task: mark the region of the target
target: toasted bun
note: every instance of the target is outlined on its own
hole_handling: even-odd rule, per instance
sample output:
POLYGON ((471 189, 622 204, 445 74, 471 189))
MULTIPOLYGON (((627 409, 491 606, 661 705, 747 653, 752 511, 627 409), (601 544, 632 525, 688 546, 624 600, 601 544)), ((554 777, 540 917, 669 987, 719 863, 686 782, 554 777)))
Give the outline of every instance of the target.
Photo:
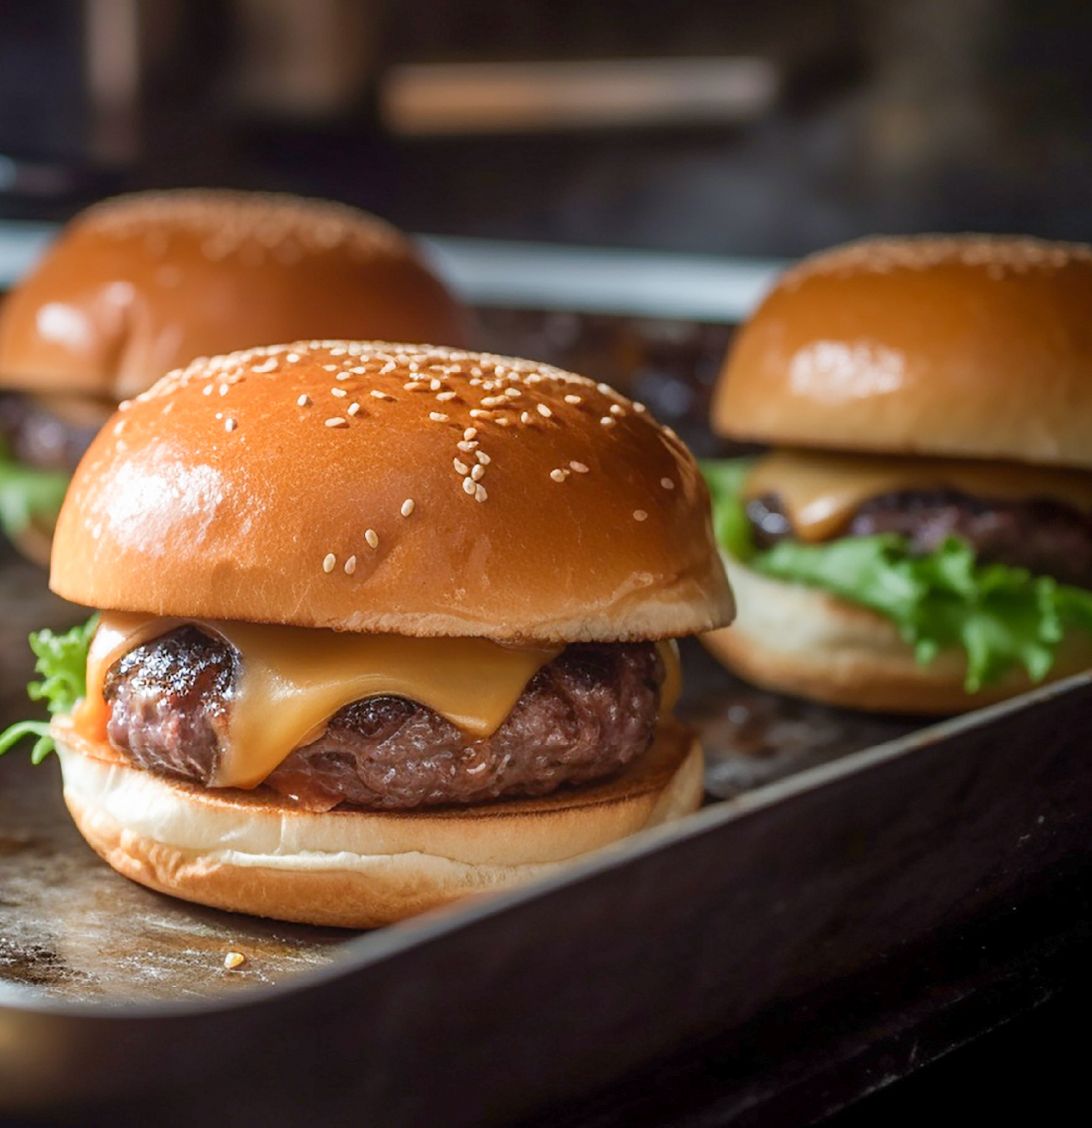
MULTIPOLYGON (((1033 687, 1024 672, 1016 672, 972 695, 963 689, 966 666, 961 652, 946 652, 927 665, 918 665, 911 647, 903 642, 894 626, 881 616, 821 591, 768 578, 733 560, 727 566, 741 610, 733 626, 704 635, 702 641, 719 660, 755 685, 848 708, 908 714, 950 714, 974 709, 1021 693, 1033 687)), ((1055 680, 1092 667, 1092 637, 1076 631, 1062 645, 1049 680, 1055 680)))
POLYGON ((811 257, 785 275, 739 334, 713 398, 713 425, 723 435, 767 444, 994 458, 1092 469, 1092 247, 984 236, 928 237, 863 241, 811 257))
POLYGON ((466 896, 510 887, 639 831, 678 818, 698 808, 702 797, 702 756, 699 746, 677 725, 664 726, 650 751, 622 775, 603 783, 558 792, 546 798, 413 813, 340 809, 320 815, 295 809, 262 792, 216 791, 172 781, 95 755, 99 751, 61 722, 55 728, 67 806, 86 841, 118 872, 150 888, 205 905, 284 920, 356 928, 378 927, 466 896))
POLYGON ((465 343, 464 313, 406 238, 380 219, 345 205, 290 196, 224 191, 180 190, 118 197, 88 209, 72 221, 37 266, 7 298, 0 316, 0 382, 10 387, 57 389, 116 400, 141 392, 166 371, 198 357, 305 336, 427 340, 453 346, 465 343))
POLYGON ((723 625, 732 613, 731 596, 711 533, 708 496, 694 460, 675 435, 654 422, 642 407, 582 377, 510 358, 383 343, 301 342, 203 361, 170 376, 121 410, 96 438, 76 472, 59 518, 53 549, 51 587, 68 600, 104 609, 422 636, 471 636, 501 640, 602 641, 680 636, 723 625))

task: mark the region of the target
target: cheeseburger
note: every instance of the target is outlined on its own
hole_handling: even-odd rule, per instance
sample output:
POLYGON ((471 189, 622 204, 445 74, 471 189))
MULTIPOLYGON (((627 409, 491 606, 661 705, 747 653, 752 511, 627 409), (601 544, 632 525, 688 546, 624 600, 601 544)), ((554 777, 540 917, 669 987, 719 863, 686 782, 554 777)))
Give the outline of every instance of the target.
POLYGON ((155 889, 201 903, 289 920, 357 927, 379 925, 471 893, 506 886, 697 807, 702 796, 702 752, 670 713, 680 686, 674 638, 724 625, 732 614, 732 599, 712 537, 706 486, 685 446, 638 405, 587 379, 523 360, 410 345, 312 340, 197 361, 122 406, 81 460, 58 520, 50 586, 64 598, 98 609, 97 624, 33 640, 53 726, 17 725, 4 743, 33 732, 39 758, 57 744, 67 805, 85 838, 118 872, 155 889))
POLYGON ((1092 665, 1092 247, 1001 237, 964 236, 869 240, 817 255, 786 273, 740 333, 714 395, 713 426, 724 436, 771 447, 759 458, 708 464, 719 540, 742 610, 733 629, 708 636, 709 647, 742 675, 761 685, 847 706, 902 712, 953 712, 1002 698, 1092 665))
POLYGON ((207 190, 182 190, 117 197, 90 208, 72 221, 37 266, 0 306, 0 489, 0 518, 9 534, 32 556, 47 559, 50 533, 69 475, 93 436, 122 399, 146 390, 162 373, 199 357, 296 337, 374 337, 464 344, 464 314, 406 237, 378 218, 341 204, 279 195, 207 190))

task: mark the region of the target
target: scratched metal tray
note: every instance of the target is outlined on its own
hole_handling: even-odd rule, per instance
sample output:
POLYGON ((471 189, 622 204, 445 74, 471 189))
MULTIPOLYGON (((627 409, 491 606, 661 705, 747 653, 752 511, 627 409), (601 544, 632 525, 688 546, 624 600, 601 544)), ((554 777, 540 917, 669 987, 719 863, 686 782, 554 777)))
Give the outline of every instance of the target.
MULTIPOLYGON (((684 716, 700 730, 708 757, 706 810, 524 890, 364 936, 260 921, 181 904, 128 883, 98 861, 72 828, 62 806, 55 763, 32 769, 19 754, 0 760, 0 1125, 42 1123, 181 1126, 196 1123, 482 1125, 533 1115, 554 1126, 560 1104, 629 1076, 629 1092, 644 1093, 646 1064, 714 1036, 733 1039, 715 1082, 721 1123, 801 1123, 923 1063, 1040 998, 1055 971, 1078 963, 1091 938, 1092 763, 1087 740, 1092 674, 944 725, 857 715, 792 701, 743 686, 693 644, 684 646, 684 716), (246 955, 242 968, 224 970, 228 950, 246 955)), ((496 309, 483 311, 481 329, 488 344, 597 373, 649 403, 703 454, 720 449, 703 425, 709 393, 730 326, 496 309)), ((20 714, 29 665, 23 640, 30 628, 72 622, 75 612, 47 594, 41 573, 0 553, 0 721, 20 714)), ((599 1109, 595 1124, 638 1123, 628 1108, 608 1118, 599 1109)))
MULTIPOLYGON (((71 828, 60 802, 55 764, 33 769, 18 755, 0 762, 0 1121, 185 1124, 234 1116, 270 1123, 488 1124, 536 1112, 615 1079, 656 1056, 725 1030, 776 1028, 789 1007, 884 968, 923 964, 918 951, 1000 907, 1006 913, 1064 879, 1085 876, 1092 831, 1092 759, 1086 753, 1092 674, 957 721, 915 730, 908 721, 849 715, 750 691, 688 646, 685 714, 703 733, 710 760, 706 810, 527 889, 364 936, 263 922, 177 903, 128 883, 97 861, 71 828), (237 972, 222 967, 229 949, 248 957, 237 972)), ((1 572, 6 631, 15 636, 46 618, 61 624, 72 612, 46 595, 34 570, 8 557, 1 572)), ((4 711, 10 717, 21 678, 14 638, 3 647, 4 711)), ((755 1106, 758 1065, 741 1085, 740 1109, 755 1106)), ((824 1069, 846 1056, 823 1047, 824 1069)))

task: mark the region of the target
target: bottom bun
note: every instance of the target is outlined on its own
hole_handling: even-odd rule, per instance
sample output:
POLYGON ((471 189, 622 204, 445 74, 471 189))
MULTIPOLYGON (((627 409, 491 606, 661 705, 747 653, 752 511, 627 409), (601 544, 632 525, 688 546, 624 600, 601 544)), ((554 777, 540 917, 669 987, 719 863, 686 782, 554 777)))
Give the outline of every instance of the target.
POLYGON ((57 721, 53 730, 63 771, 65 801, 84 839, 119 873, 150 888, 205 905, 288 921, 355 928, 378 927, 471 895, 511 887, 639 831, 680 817, 699 807, 703 791, 702 751, 688 731, 673 722, 662 723, 652 748, 623 773, 607 781, 567 790, 542 798, 415 812, 342 809, 319 814, 293 808, 266 791, 214 790, 167 779, 117 761, 116 755, 76 734, 65 721, 57 721))
MULTIPOLYGON (((738 615, 732 626, 702 636, 703 643, 720 660, 745 679, 759 686, 849 708, 897 713, 948 714, 970 710, 1002 700, 1034 687, 1024 671, 1018 669, 973 695, 963 689, 967 663, 961 651, 947 651, 926 665, 917 663, 912 647, 903 641, 894 625, 880 615, 822 591, 765 577, 734 560, 724 560, 737 601, 738 615)), ((1055 680, 1092 667, 1092 636, 1074 632, 1064 640, 1048 680, 1055 680)))

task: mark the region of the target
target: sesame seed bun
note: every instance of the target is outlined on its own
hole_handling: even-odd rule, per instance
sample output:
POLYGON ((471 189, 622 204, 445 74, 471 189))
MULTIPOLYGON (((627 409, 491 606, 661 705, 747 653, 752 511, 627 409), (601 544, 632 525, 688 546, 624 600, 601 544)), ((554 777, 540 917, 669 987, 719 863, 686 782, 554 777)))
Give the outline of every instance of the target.
POLYGON ((658 425, 641 406, 588 379, 523 360, 410 345, 312 340, 200 361, 172 374, 118 411, 92 444, 75 475, 57 524, 50 587, 68 600, 102 609, 420 636, 470 636, 497 640, 610 641, 682 636, 725 624, 733 614, 731 595, 711 534, 708 495, 693 458, 674 433, 658 425))
POLYGON ((786 273, 739 334, 715 392, 712 413, 713 427, 724 436, 775 445, 1000 459, 1090 469, 1092 461, 1092 248, 1082 245, 971 235, 867 240, 813 256, 786 273))
MULTIPOLYGON (((965 691, 966 660, 961 650, 942 653, 927 665, 918 664, 913 651, 890 621, 866 608, 848 602, 823 591, 762 576, 736 560, 725 561, 741 612, 731 627, 704 635, 702 640, 711 653, 745 679, 762 687, 852 709, 924 715, 954 714, 1003 700, 1033 687, 1024 670, 1015 670, 972 696, 965 691)), ((1074 631, 1063 642, 1048 680, 1056 680, 1092 667, 1092 636, 1074 631)))
POLYGON ((85 741, 63 719, 53 725, 64 776, 66 804, 85 839, 117 872, 155 890, 214 907, 310 924, 362 928, 384 925, 467 896, 501 890, 556 870, 559 866, 647 828, 679 818, 698 808, 702 797, 702 754, 681 726, 664 724, 651 750, 620 775, 601 783, 556 792, 548 797, 412 813, 342 810, 318 814, 294 808, 266 792, 215 791, 181 783, 120 763, 114 754, 85 741))
POLYGON ((164 372, 195 358, 297 337, 376 337, 464 344, 467 317, 406 237, 378 218, 345 205, 290 196, 227 191, 179 190, 122 196, 91 207, 71 221, 37 266, 9 295, 0 314, 0 385, 25 389, 56 389, 114 401, 143 391, 164 372))

